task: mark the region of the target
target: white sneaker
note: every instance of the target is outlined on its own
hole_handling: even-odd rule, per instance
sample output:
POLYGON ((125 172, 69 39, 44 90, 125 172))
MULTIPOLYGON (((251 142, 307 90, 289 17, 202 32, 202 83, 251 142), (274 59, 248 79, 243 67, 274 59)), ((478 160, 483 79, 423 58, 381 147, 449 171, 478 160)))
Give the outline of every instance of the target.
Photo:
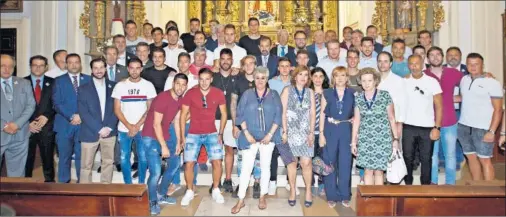
MULTIPOLYGON (((289 190, 291 189, 289 184, 288 183, 285 187, 287 191, 291 191, 289 190)), ((298 188, 296 188, 296 196, 299 196, 300 194, 300 192, 298 188)))
POLYGON ((190 204, 191 200, 193 200, 195 195, 193 191, 188 189, 183 197, 181 201, 181 206, 188 206, 190 204))
POLYGON ((268 192, 268 195, 272 195, 271 196, 276 194, 277 186, 276 181, 270 181, 268 192))
POLYGON ((224 202, 224 197, 223 197, 219 188, 214 188, 212 192, 212 197, 215 202, 219 204, 223 204, 225 201, 224 202))

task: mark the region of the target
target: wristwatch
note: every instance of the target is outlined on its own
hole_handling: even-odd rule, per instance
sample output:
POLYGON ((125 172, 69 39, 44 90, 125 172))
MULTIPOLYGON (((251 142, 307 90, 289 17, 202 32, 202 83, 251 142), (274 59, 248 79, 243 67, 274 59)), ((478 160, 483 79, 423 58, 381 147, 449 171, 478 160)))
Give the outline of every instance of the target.
POLYGON ((436 130, 440 131, 440 127, 436 126, 434 126, 433 129, 438 129, 436 130))
POLYGON ((399 138, 393 138, 393 141, 398 141, 399 143, 399 138))
POLYGON ((506 136, 506 132, 504 131, 503 131, 499 134, 502 136, 506 136))

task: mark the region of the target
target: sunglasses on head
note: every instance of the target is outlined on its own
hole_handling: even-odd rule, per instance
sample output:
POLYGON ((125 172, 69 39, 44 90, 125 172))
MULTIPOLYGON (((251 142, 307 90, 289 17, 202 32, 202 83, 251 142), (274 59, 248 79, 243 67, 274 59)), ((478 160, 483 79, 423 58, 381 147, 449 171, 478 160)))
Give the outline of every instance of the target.
POLYGON ((203 104, 203 108, 208 108, 207 101, 205 96, 202 97, 203 104))
POLYGON ((424 95, 424 91, 422 90, 417 86, 415 87, 415 91, 419 91, 422 95, 424 95))

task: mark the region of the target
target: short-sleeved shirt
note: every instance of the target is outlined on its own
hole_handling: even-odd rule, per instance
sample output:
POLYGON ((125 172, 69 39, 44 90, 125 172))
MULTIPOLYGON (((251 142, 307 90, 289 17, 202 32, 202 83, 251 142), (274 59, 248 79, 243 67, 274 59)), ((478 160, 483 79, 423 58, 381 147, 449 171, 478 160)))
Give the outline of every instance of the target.
POLYGON ((195 50, 196 46, 196 44, 194 42, 194 35, 193 35, 190 33, 183 33, 182 35, 181 33, 180 39, 182 39, 184 45, 184 49, 188 52, 193 52, 195 50))
POLYGON ((336 61, 331 59, 328 57, 324 58, 318 62, 317 67, 319 67, 323 68, 328 77, 328 78, 332 78, 332 73, 333 69, 339 66, 341 66, 346 67, 347 65, 345 58, 339 57, 339 60, 336 61))
POLYGON ((176 70, 172 68, 167 66, 165 69, 161 70, 156 69, 154 66, 147 69, 142 72, 141 77, 145 79, 153 84, 157 93, 157 94, 163 92, 164 90, 165 80, 166 82, 167 78, 171 72, 176 72, 176 70))
MULTIPOLYGON (((196 76, 190 73, 188 73, 187 78, 188 76, 187 90, 188 90, 196 86, 198 86, 198 80, 199 80, 198 76, 196 76)), ((175 76, 175 74, 168 76, 165 82, 164 89, 165 92, 173 87, 173 83, 175 76)))
POLYGON ((193 88, 188 91, 183 98, 182 105, 189 106, 189 110, 191 115, 190 120, 189 134, 207 134, 214 133, 217 131, 215 123, 215 115, 220 105, 222 105, 226 103, 225 97, 223 93, 220 89, 214 87, 210 87, 209 93, 205 96, 207 108, 204 108, 204 96, 199 88, 193 88))
POLYGON ((248 35, 244 35, 246 36, 241 37, 238 44, 241 47, 245 49, 248 55, 252 55, 259 56, 261 53, 259 47, 261 37, 254 39, 250 38, 248 35))
POLYGON ((411 76, 405 79, 406 95, 407 99, 406 102, 406 118, 404 123, 409 125, 421 127, 434 127, 435 125, 434 105, 433 101, 434 95, 441 94, 442 92, 441 88, 437 80, 427 75, 423 74, 421 78, 416 79, 411 76))
POLYGON ((146 42, 144 38, 140 37, 137 37, 137 39, 133 41, 128 40, 128 38, 124 38, 126 39, 126 51, 135 55, 136 53, 136 47, 138 43, 142 42, 146 42))
POLYGON ((407 59, 402 60, 404 61, 399 62, 393 61, 391 69, 392 72, 397 75, 401 77, 403 77, 407 76, 410 72, 409 67, 408 69, 408 64, 407 59))
MULTIPOLYGON (((247 54, 246 50, 243 48, 235 44, 233 48, 231 48, 232 53, 233 61, 232 67, 236 68, 240 68, 241 66, 240 62, 242 58, 244 58, 247 54)), ((214 60, 219 60, 220 58, 220 53, 222 49, 226 48, 225 45, 221 45, 223 46, 218 46, 214 51, 214 60)))
POLYGON ((404 122, 406 114, 406 93, 405 80, 397 75, 390 71, 385 79, 382 79, 379 85, 378 84, 378 89, 387 91, 390 95, 394 105, 394 109, 395 119, 398 122, 404 122))
POLYGON ((157 140, 153 125, 154 121, 154 116, 155 112, 163 114, 162 125, 164 141, 168 141, 170 137, 176 135, 170 135, 169 130, 165 129, 169 129, 172 122, 180 108, 182 100, 177 100, 173 98, 170 91, 164 91, 159 94, 152 102, 145 121, 146 128, 145 126, 142 132, 142 136, 146 136, 157 140))
POLYGON ((378 55, 374 50, 371 55, 371 57, 367 58, 363 55, 363 53, 360 54, 360 60, 358 65, 358 69, 368 68, 368 67, 372 68, 377 69, 377 55, 378 55))
POLYGON ((285 87, 291 85, 291 83, 289 79, 288 82, 283 82, 280 76, 275 76, 277 77, 274 77, 268 81, 269 88, 270 88, 273 90, 277 91, 280 96, 282 92, 285 87))
POLYGON ((238 75, 237 74, 236 91, 233 93, 238 95, 238 102, 241 98, 241 97, 246 90, 250 89, 255 87, 255 83, 254 80, 250 81, 247 79, 245 73, 242 73, 238 75))
POLYGON ((494 109, 491 100, 493 98, 502 98, 503 94, 501 84, 495 79, 482 76, 472 79, 471 75, 465 75, 460 82, 460 88, 462 99, 461 115, 459 121, 459 123, 470 127, 488 130, 492 119, 494 109))
MULTIPOLYGON (((222 91, 222 92, 225 96, 226 100, 227 112, 227 120, 231 120, 231 111, 230 113, 231 97, 232 93, 235 93, 236 90, 237 76, 232 76, 231 74, 226 77, 225 77, 220 73, 214 73, 213 80, 212 84, 211 85, 222 91)), ((216 115, 216 120, 220 120, 221 118, 221 112, 217 110, 216 115)))
MULTIPOLYGON (((132 124, 136 124, 143 116, 147 109, 147 100, 153 99, 157 96, 156 91, 152 83, 142 78, 139 82, 131 82, 129 78, 124 81, 118 82, 115 87, 112 94, 112 98, 117 99, 121 101, 121 110, 128 123, 132 124)), ((128 132, 128 130, 124 124, 120 121, 118 124, 118 131, 123 132, 128 132)), ((142 130, 143 126, 139 129, 142 130)))
POLYGON ((443 109, 442 123, 442 127, 446 127, 451 126, 457 123, 457 118, 454 106, 454 88, 459 85, 462 78, 463 74, 455 69, 451 68, 445 67, 442 74, 440 79, 433 73, 431 72, 430 68, 425 71, 425 74, 434 78, 438 81, 440 85, 442 90, 443 109))

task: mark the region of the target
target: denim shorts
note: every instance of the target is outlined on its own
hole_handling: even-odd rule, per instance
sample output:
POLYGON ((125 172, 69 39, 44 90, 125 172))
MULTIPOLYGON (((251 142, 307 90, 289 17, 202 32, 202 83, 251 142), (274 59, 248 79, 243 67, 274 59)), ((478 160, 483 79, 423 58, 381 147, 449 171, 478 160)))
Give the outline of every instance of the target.
POLYGON ((223 146, 218 143, 218 133, 212 133, 210 134, 188 134, 186 138, 186 143, 184 153, 184 162, 192 162, 196 161, 200 151, 201 146, 204 145, 206 149, 208 156, 208 160, 223 160, 223 146))
POLYGON ((469 154, 476 154, 480 158, 491 158, 493 155, 493 150, 494 144, 492 143, 483 142, 484 135, 487 133, 487 130, 480 129, 466 126, 458 123, 458 129, 457 131, 458 139, 462 147, 464 154, 468 155, 469 154))

